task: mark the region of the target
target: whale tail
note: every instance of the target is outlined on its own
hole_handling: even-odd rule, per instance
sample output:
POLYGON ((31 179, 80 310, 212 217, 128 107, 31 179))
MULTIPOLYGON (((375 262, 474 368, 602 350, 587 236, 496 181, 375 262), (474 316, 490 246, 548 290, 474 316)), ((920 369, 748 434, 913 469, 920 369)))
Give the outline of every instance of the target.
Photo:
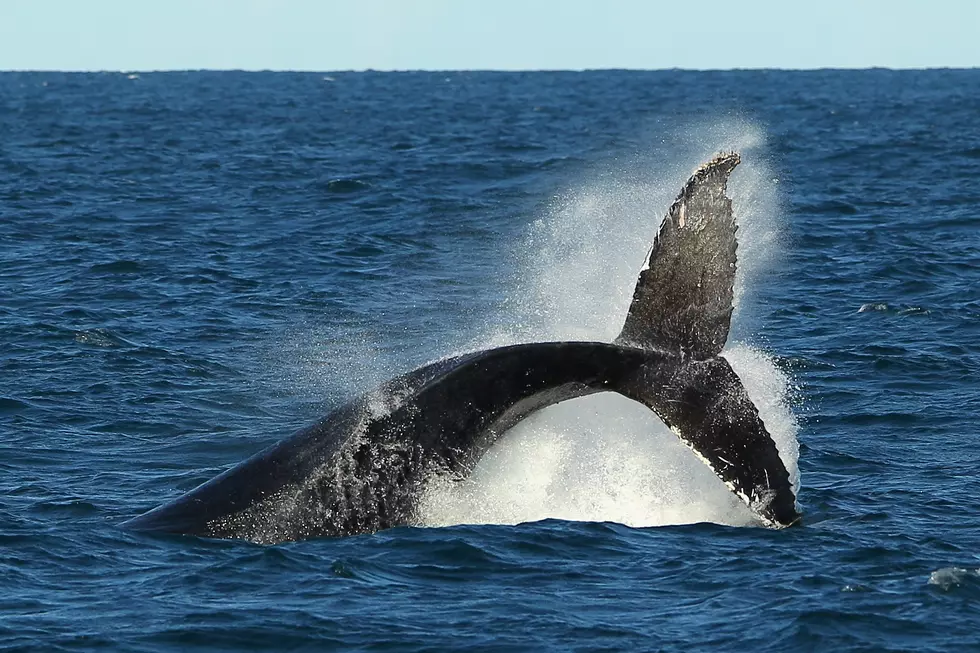
POLYGON ((769 526, 779 528, 793 525, 800 520, 795 495, 788 471, 758 411, 739 378, 725 358, 716 356, 706 360, 691 359, 679 365, 646 365, 617 384, 614 390, 650 408, 745 504, 769 526))
POLYGON ((693 174, 667 212, 639 277, 624 326, 614 343, 645 349, 659 349, 702 361, 715 356, 723 349, 728 336, 733 308, 733 289, 736 265, 736 226, 733 216, 731 199, 726 195, 728 177, 740 161, 739 155, 733 152, 719 155, 703 165, 693 174))
POLYGON ((719 155, 696 170, 668 210, 640 275, 623 329, 614 343, 622 346, 659 351, 678 356, 682 362, 675 366, 645 366, 612 389, 651 408, 751 509, 770 525, 780 527, 795 524, 799 519, 790 477, 776 446, 740 380, 727 361, 719 355, 727 341, 732 316, 737 242, 731 199, 726 194, 727 180, 741 159, 737 153, 719 155))

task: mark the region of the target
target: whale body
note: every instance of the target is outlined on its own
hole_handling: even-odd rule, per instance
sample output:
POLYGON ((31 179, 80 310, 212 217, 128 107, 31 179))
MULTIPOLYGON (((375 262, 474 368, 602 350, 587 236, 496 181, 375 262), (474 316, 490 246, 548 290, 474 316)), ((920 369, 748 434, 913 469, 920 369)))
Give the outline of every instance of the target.
POLYGON ((768 527, 781 528, 800 521, 789 474, 757 410, 734 371, 720 353, 727 340, 731 320, 736 258, 736 226, 726 189, 728 177, 741 160, 736 152, 714 158, 695 171, 667 212, 640 274, 624 327, 614 342, 552 342, 520 344, 463 354, 437 361, 391 380, 326 416, 323 420, 258 453, 184 495, 124 523, 135 530, 248 540, 266 543, 375 532, 389 527, 419 524, 418 506, 429 480, 436 476, 465 479, 488 449, 514 425, 540 408, 597 392, 616 392, 650 408, 768 527))

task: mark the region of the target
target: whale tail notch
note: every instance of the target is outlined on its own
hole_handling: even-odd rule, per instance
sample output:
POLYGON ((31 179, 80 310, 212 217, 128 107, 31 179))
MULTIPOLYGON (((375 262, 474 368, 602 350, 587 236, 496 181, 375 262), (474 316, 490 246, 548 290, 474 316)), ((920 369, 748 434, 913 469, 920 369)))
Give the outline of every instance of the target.
POLYGON ((740 162, 739 153, 733 152, 717 156, 697 169, 685 185, 665 216, 638 280, 624 326, 614 343, 645 349, 659 349, 700 360, 715 356, 723 349, 728 336, 733 308, 733 291, 736 263, 736 230, 731 199, 725 194, 729 175, 740 162))

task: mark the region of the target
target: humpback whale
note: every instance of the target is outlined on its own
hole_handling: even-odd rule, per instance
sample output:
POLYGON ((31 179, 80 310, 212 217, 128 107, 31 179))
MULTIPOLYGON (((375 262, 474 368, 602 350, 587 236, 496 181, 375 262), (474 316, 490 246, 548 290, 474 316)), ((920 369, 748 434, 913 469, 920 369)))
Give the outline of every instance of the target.
POLYGON ((790 527, 800 519, 789 474, 757 410, 730 364, 719 355, 727 340, 733 308, 737 228, 726 183, 741 157, 734 152, 716 156, 695 171, 668 210, 640 273, 622 331, 613 342, 549 342, 512 345, 448 357, 399 376, 334 411, 319 422, 267 448, 176 499, 125 522, 130 529, 272 543, 318 537, 369 533, 394 526, 419 524, 418 506, 428 480, 439 474, 464 479, 488 449, 516 423, 540 408, 593 393, 614 391, 648 407, 770 528, 790 527))

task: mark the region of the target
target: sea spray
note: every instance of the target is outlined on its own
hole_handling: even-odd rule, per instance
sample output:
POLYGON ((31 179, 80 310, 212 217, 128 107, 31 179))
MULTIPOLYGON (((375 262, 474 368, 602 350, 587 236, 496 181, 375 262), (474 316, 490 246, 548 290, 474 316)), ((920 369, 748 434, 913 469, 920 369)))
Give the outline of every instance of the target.
MULTIPOLYGON (((720 150, 740 150, 744 160, 728 185, 739 227, 738 267, 732 332, 742 334, 751 320, 751 291, 776 259, 781 239, 780 209, 775 178, 762 157, 763 132, 756 126, 739 120, 681 129, 656 148, 666 161, 655 167, 634 161, 631 169, 584 185, 559 197, 541 218, 531 224, 522 252, 522 269, 505 310, 482 337, 479 348, 510 343, 557 340, 613 340, 623 324, 638 273, 665 212, 687 175, 720 150)), ((748 509, 648 409, 616 394, 599 394, 544 409, 509 431, 464 481, 433 477, 419 513, 423 522, 432 526, 459 523, 517 523, 551 517, 587 521, 615 521, 639 527, 707 521, 735 525, 757 523, 748 509)), ((795 489, 799 489, 797 423, 788 406, 790 380, 764 351, 731 339, 723 353, 742 380, 775 441, 795 489)))

